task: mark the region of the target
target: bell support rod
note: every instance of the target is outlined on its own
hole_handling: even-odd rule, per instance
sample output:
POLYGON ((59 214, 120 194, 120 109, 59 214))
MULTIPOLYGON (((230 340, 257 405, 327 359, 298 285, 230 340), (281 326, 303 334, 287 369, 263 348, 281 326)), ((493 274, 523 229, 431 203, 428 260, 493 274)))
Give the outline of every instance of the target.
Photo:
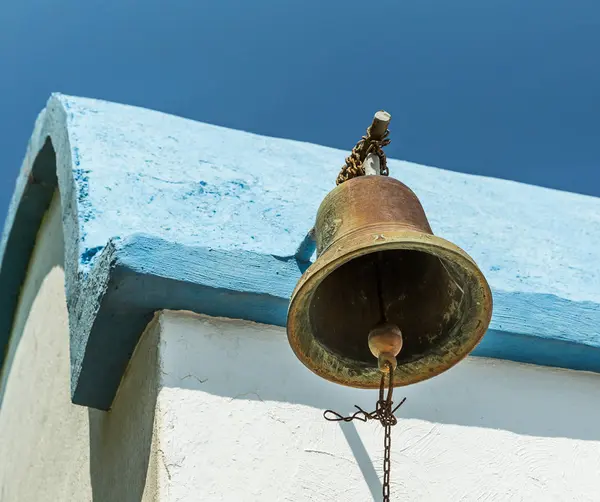
MULTIPOLYGON (((391 120, 391 115, 385 111, 379 111, 375 113, 372 124, 369 129, 369 133, 372 139, 379 141, 382 140, 388 128, 388 126, 391 120)), ((379 157, 374 153, 369 153, 364 160, 364 167, 365 175, 381 175, 380 161, 379 157)))

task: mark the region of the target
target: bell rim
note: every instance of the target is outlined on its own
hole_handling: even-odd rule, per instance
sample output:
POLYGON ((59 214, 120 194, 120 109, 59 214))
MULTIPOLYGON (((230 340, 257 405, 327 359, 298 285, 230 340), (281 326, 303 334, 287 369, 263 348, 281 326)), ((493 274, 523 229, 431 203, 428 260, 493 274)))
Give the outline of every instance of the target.
POLYGON ((316 354, 310 354, 302 348, 297 331, 301 324, 299 317, 303 315, 308 323, 308 308, 312 296, 321 282, 337 268, 360 256, 388 250, 414 250, 424 252, 442 259, 454 258, 456 263, 467 270, 469 276, 479 288, 476 304, 477 315, 471 316, 470 323, 479 322, 467 339, 469 343, 461 345, 460 350, 454 353, 455 357, 449 357, 429 366, 429 372, 413 372, 407 376, 406 371, 408 365, 426 365, 433 356, 429 355, 407 364, 394 372, 394 387, 405 386, 432 378, 450 369, 469 355, 481 341, 490 324, 493 307, 492 291, 484 275, 471 256, 458 246, 443 238, 406 228, 394 229, 394 224, 389 224, 384 227, 373 225, 343 236, 325 250, 305 272, 293 291, 288 310, 286 331, 289 343, 297 358, 311 371, 326 380, 346 386, 367 389, 379 387, 381 375, 376 366, 361 365, 341 355, 332 353, 312 335, 308 348, 316 354), (373 240, 365 253, 365 238, 373 240), (326 262, 325 266, 317 267, 319 262, 326 262), (372 232, 375 227, 380 231, 377 233, 372 232), (316 356, 321 363, 314 361, 316 356))

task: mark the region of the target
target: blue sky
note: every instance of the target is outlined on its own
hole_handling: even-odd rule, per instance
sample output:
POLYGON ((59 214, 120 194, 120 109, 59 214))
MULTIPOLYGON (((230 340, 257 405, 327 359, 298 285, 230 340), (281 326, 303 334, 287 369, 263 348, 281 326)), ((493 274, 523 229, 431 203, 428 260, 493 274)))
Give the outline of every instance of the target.
POLYGON ((0 3, 0 176, 0 218, 4 216, 35 118, 52 91, 134 104, 233 128, 350 149, 363 132, 373 112, 382 107, 393 114, 390 156, 459 171, 481 174, 600 196, 600 3, 596 0, 393 0, 373 1, 337 0, 212 0, 145 0, 13 0, 0 3))

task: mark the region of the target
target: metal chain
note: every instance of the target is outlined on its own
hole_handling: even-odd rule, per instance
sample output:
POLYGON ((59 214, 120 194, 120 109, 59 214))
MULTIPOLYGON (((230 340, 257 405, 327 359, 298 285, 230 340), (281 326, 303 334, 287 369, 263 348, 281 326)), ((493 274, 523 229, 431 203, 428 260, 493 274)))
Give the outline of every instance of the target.
POLYGON ((397 423, 397 419, 394 415, 392 396, 393 390, 393 368, 390 362, 387 362, 389 375, 388 392, 387 397, 384 399, 385 381, 385 375, 382 371, 379 396, 377 404, 376 413, 379 409, 378 418, 384 428, 384 450, 383 473, 383 484, 382 488, 383 496, 383 502, 389 502, 390 498, 390 482, 391 460, 391 427, 397 423))
MULTIPOLYGON (((384 427, 384 450, 383 473, 383 482, 382 486, 383 502, 390 502, 390 483, 391 461, 391 427, 397 423, 397 419, 394 415, 392 396, 393 388, 393 370, 391 364, 388 362, 389 376, 388 396, 385 402, 385 424, 383 418, 381 422, 384 427)), ((383 396, 384 382, 384 375, 382 374, 380 389, 380 401, 383 396)))
POLYGON ((383 147, 387 146, 390 142, 389 135, 389 130, 386 130, 381 140, 376 140, 371 137, 371 127, 368 127, 366 135, 361 138, 352 150, 350 155, 346 159, 344 166, 341 169, 336 181, 336 186, 352 178, 365 175, 363 163, 369 153, 374 153, 379 157, 380 163, 380 175, 389 176, 386 157, 383 147))
POLYGON ((383 502, 390 502, 390 482, 391 460, 391 425, 386 425, 384 429, 384 450, 383 473, 383 483, 382 487, 383 493, 383 502))
POLYGON ((388 369, 389 379, 387 396, 384 397, 385 393, 385 373, 382 372, 379 393, 379 398, 377 402, 375 411, 370 413, 366 412, 356 404, 355 407, 359 410, 352 415, 345 417, 332 410, 326 410, 324 413, 324 418, 329 421, 340 421, 349 422, 353 420, 357 420, 365 422, 369 420, 378 420, 384 428, 384 451, 382 492, 383 496, 383 502, 390 502, 390 496, 391 449, 391 427, 397 424, 397 419, 394 414, 398 409, 406 400, 405 397, 394 409, 392 400, 393 388, 393 369, 391 363, 388 362, 388 369))

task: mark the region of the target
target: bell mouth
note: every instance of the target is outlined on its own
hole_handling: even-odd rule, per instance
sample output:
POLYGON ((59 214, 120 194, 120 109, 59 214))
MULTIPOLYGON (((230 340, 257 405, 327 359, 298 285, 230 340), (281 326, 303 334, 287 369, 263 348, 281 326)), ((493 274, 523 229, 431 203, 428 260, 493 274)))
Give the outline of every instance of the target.
POLYGON ((369 349, 366 335, 378 325, 388 323, 399 327, 404 336, 404 345, 397 358, 398 364, 406 364, 422 358, 455 334, 457 327, 462 323, 464 314, 469 311, 471 298, 465 292, 467 280, 463 273, 446 260, 426 252, 409 249, 391 249, 361 255, 341 265, 316 286, 309 308, 309 319, 315 339, 335 355, 349 358, 373 367, 378 365, 369 349))
POLYGON ((430 378, 452 367, 472 351, 486 331, 491 318, 492 298, 490 289, 483 275, 471 258, 458 247, 436 236, 404 229, 395 231, 389 229, 375 240, 371 232, 359 232, 342 238, 324 252, 305 273, 293 294, 288 315, 288 335, 291 346, 300 360, 315 373, 334 382, 354 387, 375 388, 379 386, 380 376, 376 360, 368 348, 368 334, 378 323, 387 322, 397 325, 403 333, 404 345, 397 358, 398 366, 394 374, 394 386, 406 385, 430 378))

